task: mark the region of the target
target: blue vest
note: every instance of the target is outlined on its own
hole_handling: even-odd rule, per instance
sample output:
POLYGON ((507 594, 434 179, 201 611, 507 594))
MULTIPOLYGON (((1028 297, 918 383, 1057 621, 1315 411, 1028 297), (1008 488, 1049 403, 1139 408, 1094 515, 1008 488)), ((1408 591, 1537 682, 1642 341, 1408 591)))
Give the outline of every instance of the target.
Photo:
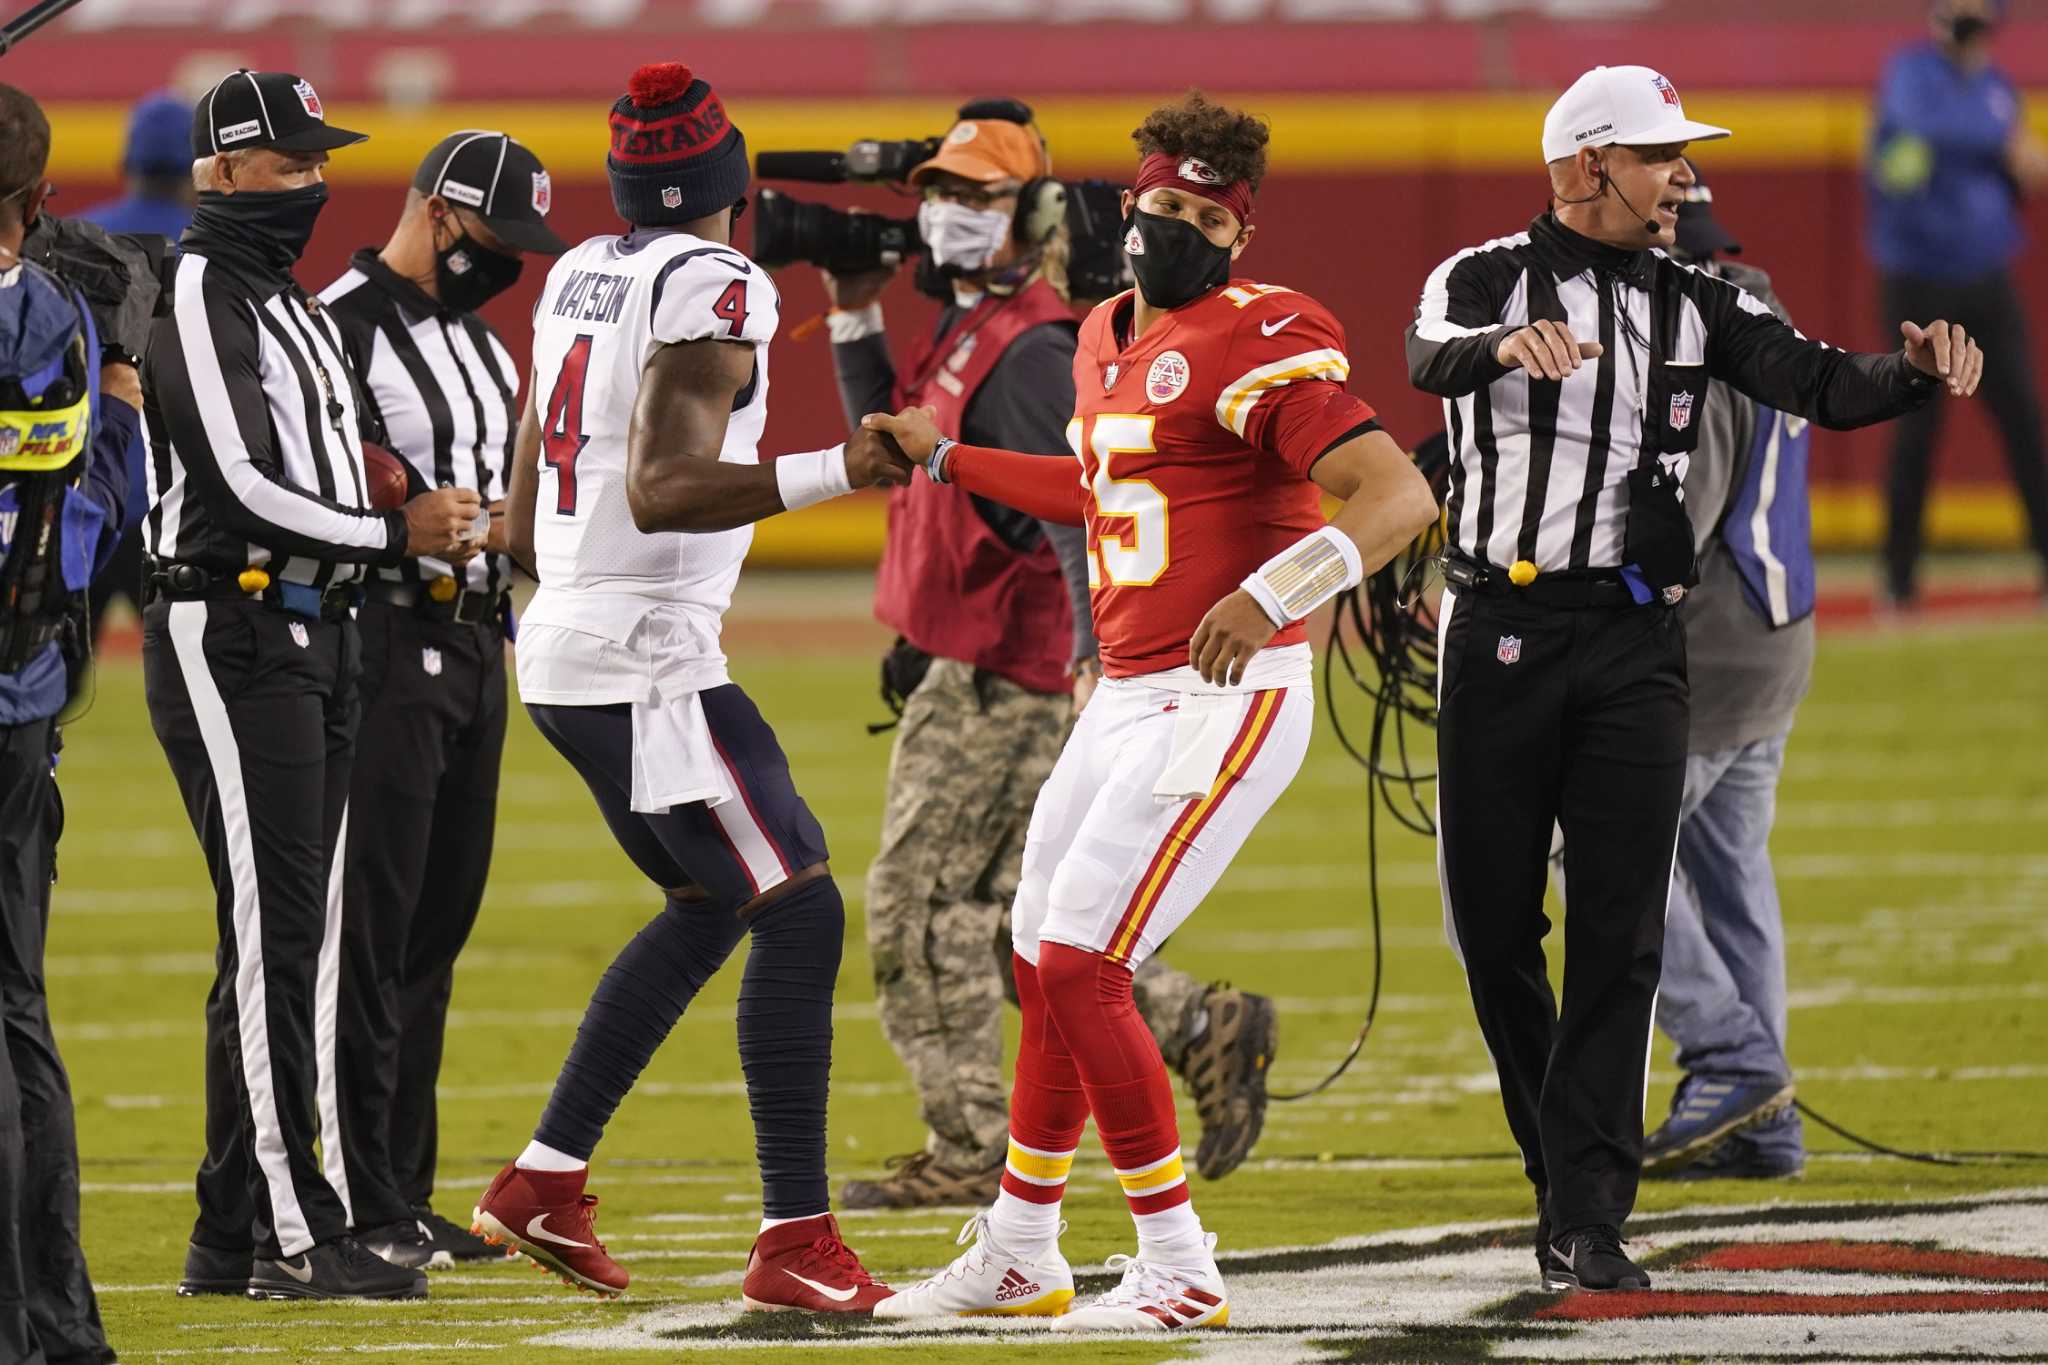
POLYGON ((1751 606, 1776 629, 1806 618, 1815 608, 1815 579, 1807 479, 1812 427, 1806 420, 1756 404, 1757 426, 1742 482, 1722 525, 1722 541, 1741 577, 1751 606))

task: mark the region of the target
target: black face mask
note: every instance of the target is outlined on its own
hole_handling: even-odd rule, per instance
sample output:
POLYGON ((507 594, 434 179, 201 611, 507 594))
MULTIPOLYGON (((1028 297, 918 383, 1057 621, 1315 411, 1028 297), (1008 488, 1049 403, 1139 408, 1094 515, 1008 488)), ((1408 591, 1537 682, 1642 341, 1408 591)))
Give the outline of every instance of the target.
POLYGON ((1962 46, 1993 28, 1993 21, 1978 15, 1951 16, 1945 22, 1950 42, 1956 46, 1962 46))
POLYGON ((232 194, 201 190, 187 237, 200 247, 226 247, 245 258, 288 274, 306 249, 318 217, 329 197, 324 181, 297 189, 277 191, 239 191, 232 194))
POLYGON ((516 282, 522 273, 523 261, 519 256, 502 253, 483 246, 465 232, 448 247, 436 250, 436 282, 439 300, 446 308, 456 312, 472 312, 516 282))
POLYGON ((1214 245, 1194 224, 1183 219, 1152 214, 1134 208, 1124 225, 1124 248, 1144 299, 1155 308, 1169 311, 1192 301, 1208 291, 1227 282, 1232 259, 1230 249, 1214 245))

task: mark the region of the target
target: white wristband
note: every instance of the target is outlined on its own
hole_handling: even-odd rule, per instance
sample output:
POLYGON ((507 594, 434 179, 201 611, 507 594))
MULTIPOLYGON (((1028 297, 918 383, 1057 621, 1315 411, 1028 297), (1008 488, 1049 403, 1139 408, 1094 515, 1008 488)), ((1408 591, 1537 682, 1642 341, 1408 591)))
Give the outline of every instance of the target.
POLYGON ((781 455, 772 461, 779 492, 786 510, 795 510, 851 492, 852 488, 846 467, 844 443, 828 449, 781 455))
POLYGON ((851 311, 835 309, 827 313, 826 321, 829 337, 833 344, 845 344, 883 333, 885 329, 882 310, 879 303, 873 303, 863 308, 851 311))
POLYGON ((1306 617, 1316 608, 1363 580, 1363 567, 1355 545, 1343 532, 1327 525, 1274 556, 1241 583, 1240 587, 1254 597, 1276 626, 1283 626, 1306 617))

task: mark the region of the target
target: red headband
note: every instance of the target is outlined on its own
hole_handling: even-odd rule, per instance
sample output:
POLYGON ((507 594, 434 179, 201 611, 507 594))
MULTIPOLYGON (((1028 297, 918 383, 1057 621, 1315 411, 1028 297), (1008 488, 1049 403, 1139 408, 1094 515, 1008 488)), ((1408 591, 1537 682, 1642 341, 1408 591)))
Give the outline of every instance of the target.
POLYGON ((1225 182, 1205 163, 1195 157, 1177 157, 1162 153, 1146 155, 1141 162, 1134 187, 1134 195, 1141 197, 1151 189, 1164 186, 1174 188, 1211 201, 1231 211, 1242 225, 1249 222, 1253 201, 1249 184, 1242 180, 1225 182))

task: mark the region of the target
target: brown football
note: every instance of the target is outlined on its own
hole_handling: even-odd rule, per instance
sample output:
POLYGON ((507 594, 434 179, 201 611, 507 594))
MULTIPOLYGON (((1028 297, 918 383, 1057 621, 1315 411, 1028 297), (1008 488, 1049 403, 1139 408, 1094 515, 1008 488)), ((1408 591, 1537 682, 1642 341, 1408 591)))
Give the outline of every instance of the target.
POLYGON ((380 510, 394 510, 403 506, 408 496, 408 480, 404 465, 398 458, 380 447, 366 442, 363 446, 367 491, 371 507, 380 510))

